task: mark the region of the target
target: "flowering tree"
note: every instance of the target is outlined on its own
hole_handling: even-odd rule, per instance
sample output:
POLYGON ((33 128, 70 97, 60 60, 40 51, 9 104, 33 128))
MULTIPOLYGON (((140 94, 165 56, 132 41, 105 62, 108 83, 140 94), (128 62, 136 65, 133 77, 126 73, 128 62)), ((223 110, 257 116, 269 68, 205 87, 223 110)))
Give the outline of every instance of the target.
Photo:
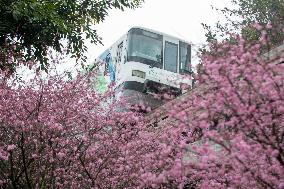
POLYGON ((284 68, 282 64, 266 61, 262 55, 262 45, 267 43, 266 33, 262 32, 260 44, 250 44, 239 36, 235 36, 235 43, 220 43, 216 52, 202 57, 203 66, 198 77, 198 86, 186 96, 168 105, 168 118, 160 122, 157 129, 148 128, 142 115, 134 112, 117 111, 117 107, 125 104, 110 100, 114 93, 111 89, 102 95, 93 90, 92 75, 78 75, 75 79, 67 81, 65 75, 56 75, 45 78, 36 75, 32 80, 22 83, 1 73, 0 97, 0 187, 13 188, 284 188, 284 100, 284 68))
MULTIPOLYGON (((284 140, 283 111, 284 106, 283 75, 284 67, 274 62, 267 62, 261 58, 261 44, 248 44, 242 39, 238 37, 236 45, 224 45, 219 49, 222 56, 217 57, 205 57, 203 61, 204 65, 204 73, 201 77, 202 83, 208 87, 201 96, 194 96, 193 102, 201 112, 192 122, 192 127, 197 127, 202 129, 204 135, 205 141, 211 141, 219 145, 222 150, 219 152, 207 150, 203 153, 197 175, 200 175, 202 179, 201 186, 207 187, 260 188, 283 188, 284 171, 284 140)), ((265 33, 263 33, 262 43, 266 43, 265 37, 265 33)))
MULTIPOLYGON (((161 131, 161 141, 165 144, 161 152, 161 164, 151 164, 155 166, 159 165, 155 172, 145 173, 145 184, 157 187, 168 186, 166 187, 195 188, 284 188, 284 101, 284 69, 283 64, 276 64, 282 61, 281 53, 276 62, 268 62, 262 55, 261 46, 267 44, 266 32, 262 30, 262 39, 259 44, 248 43, 239 36, 235 36, 236 43, 223 43, 214 54, 207 55, 202 57, 203 68, 198 80, 199 86, 187 96, 170 107, 168 121, 162 127, 168 127, 161 131)), ((151 156, 157 156, 157 150, 151 156)))
POLYGON ((5 73, 1 73, 0 98, 0 187, 12 188, 124 188, 137 186, 139 182, 138 176, 141 166, 141 156, 156 148, 153 133, 149 132, 143 123, 143 118, 138 113, 130 112, 117 112, 114 107, 120 102, 109 103, 109 97, 113 95, 111 90, 101 96, 93 90, 91 79, 92 75, 77 76, 75 80, 67 81, 65 75, 50 76, 44 79, 36 75, 32 80, 21 83, 11 77, 6 79, 5 73))

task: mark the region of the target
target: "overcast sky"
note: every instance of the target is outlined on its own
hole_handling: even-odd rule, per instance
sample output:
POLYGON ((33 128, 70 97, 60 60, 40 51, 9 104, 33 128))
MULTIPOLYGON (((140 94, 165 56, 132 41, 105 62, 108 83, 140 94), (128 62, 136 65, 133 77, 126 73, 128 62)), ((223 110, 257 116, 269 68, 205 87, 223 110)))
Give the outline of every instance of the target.
POLYGON ((219 20, 224 20, 223 15, 212 10, 211 6, 221 8, 231 5, 230 0, 177 0, 173 1, 169 0, 145 0, 141 7, 134 10, 127 9, 123 12, 118 10, 111 10, 105 20, 105 21, 95 26, 95 28, 100 36, 103 40, 104 46, 91 44, 88 51, 90 63, 93 60, 107 48, 113 44, 117 40, 133 26, 141 26, 163 32, 183 39, 197 45, 205 42, 204 31, 200 23, 207 23, 212 25, 219 20))

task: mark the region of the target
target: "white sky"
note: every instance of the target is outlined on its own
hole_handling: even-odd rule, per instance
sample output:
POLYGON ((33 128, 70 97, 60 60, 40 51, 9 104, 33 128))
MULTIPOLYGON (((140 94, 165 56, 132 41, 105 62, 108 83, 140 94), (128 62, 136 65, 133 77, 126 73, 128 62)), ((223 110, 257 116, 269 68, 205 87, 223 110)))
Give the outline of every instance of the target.
MULTIPOLYGON (((224 16, 211 9, 211 4, 215 7, 222 8, 226 6, 231 6, 230 0, 177 0, 173 1, 169 0, 145 0, 141 7, 133 10, 127 9, 123 12, 118 10, 110 10, 109 14, 103 22, 95 26, 99 36, 103 39, 104 46, 92 44, 88 45, 89 49, 88 51, 89 57, 88 61, 91 62, 107 48, 113 44, 117 40, 133 26, 141 26, 163 32, 186 40, 194 44, 199 45, 205 42, 204 30, 201 25, 201 23, 205 23, 212 25, 220 20, 224 20, 224 16)), ((193 63, 197 61, 193 57, 193 63)))

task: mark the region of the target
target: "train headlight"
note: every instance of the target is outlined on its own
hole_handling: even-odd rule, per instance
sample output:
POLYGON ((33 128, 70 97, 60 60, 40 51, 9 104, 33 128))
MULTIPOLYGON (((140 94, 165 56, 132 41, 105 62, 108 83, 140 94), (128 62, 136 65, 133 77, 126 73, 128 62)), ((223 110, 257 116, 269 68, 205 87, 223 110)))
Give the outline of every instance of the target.
POLYGON ((140 77, 141 78, 145 79, 146 73, 142 71, 136 70, 132 70, 132 76, 140 77))

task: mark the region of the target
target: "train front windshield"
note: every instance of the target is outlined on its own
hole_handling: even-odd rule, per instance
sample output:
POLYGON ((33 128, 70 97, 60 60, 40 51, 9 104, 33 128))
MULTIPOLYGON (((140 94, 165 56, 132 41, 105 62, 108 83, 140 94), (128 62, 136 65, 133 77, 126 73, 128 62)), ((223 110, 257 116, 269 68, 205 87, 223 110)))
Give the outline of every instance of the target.
POLYGON ((161 68, 163 67, 162 62, 162 49, 163 39, 162 35, 157 34, 147 31, 140 29, 135 28, 129 31, 128 56, 128 61, 134 61, 143 63, 154 67, 161 68))

